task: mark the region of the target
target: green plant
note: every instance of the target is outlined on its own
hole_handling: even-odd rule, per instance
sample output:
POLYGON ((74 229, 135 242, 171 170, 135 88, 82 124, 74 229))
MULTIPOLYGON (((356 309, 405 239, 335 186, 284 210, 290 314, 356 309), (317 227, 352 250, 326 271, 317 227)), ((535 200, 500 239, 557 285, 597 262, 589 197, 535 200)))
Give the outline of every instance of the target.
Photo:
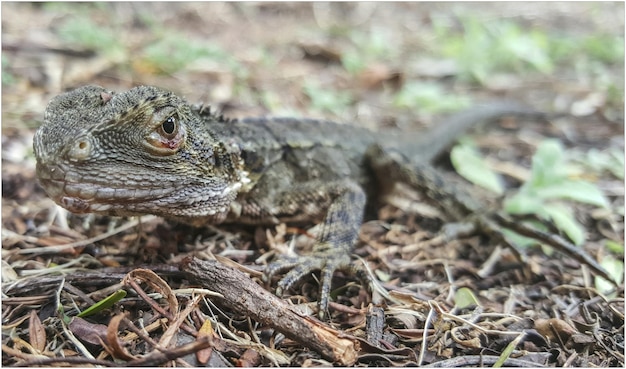
POLYGON ((70 44, 74 44, 102 52, 109 57, 116 57, 123 53, 125 46, 120 42, 119 33, 114 28, 100 26, 87 17, 77 17, 70 19, 59 27, 59 36, 66 42, 70 44))
POLYGON ((359 30, 351 31, 348 35, 350 46, 348 46, 341 56, 341 61, 342 65, 350 74, 355 75, 360 72, 370 64, 374 62, 382 62, 390 60, 394 57, 395 53, 391 46, 393 43, 389 41, 393 38, 384 29, 373 29, 368 32, 359 30))
POLYGON ((14 83, 15 83, 16 79, 14 75, 10 72, 10 63, 9 58, 5 55, 3 54, 1 58, 2 72, 2 85, 10 85, 14 83))
POLYGON ((418 109, 423 112, 430 113, 439 113, 456 111, 470 106, 470 100, 465 96, 453 94, 443 88, 440 84, 430 82, 408 81, 395 96, 393 100, 394 106, 401 108, 418 109))
MULTIPOLYGON (((624 262, 613 257, 609 255, 605 255, 600 263, 609 273, 618 284, 618 285, 622 283, 624 279, 624 262)), ((595 286, 598 291, 603 294, 607 294, 608 298, 617 298, 617 291, 614 285, 601 277, 596 277, 594 283, 595 281, 595 286)))
MULTIPOLYGON (((540 144, 532 160, 531 176, 519 189, 516 193, 507 197, 504 202, 504 210, 510 214, 521 215, 534 215, 540 218, 553 222, 555 226, 566 234, 575 244, 580 245, 585 239, 585 232, 583 228, 576 220, 571 209, 564 200, 571 200, 596 206, 608 208, 608 201, 598 187, 587 181, 575 178, 571 175, 573 171, 572 161, 568 159, 560 142, 555 140, 546 140, 540 144)), ((476 152, 462 146, 453 149, 452 162, 459 173, 469 180, 488 189, 496 188, 496 192, 500 193, 500 187, 501 180, 498 174, 492 171, 486 164, 482 163, 476 152)), ((507 232, 516 243, 526 245, 531 242, 507 232)))
POLYGON ((600 190, 592 183, 579 179, 570 178, 568 171, 569 164, 564 154, 564 150, 560 142, 553 140, 545 140, 538 148, 532 160, 531 177, 519 190, 516 194, 505 200, 504 209, 511 214, 533 214, 545 219, 553 221, 557 227, 567 234, 570 239, 577 245, 581 244, 585 238, 584 230, 575 219, 570 208, 558 200, 567 199, 596 206, 608 208, 608 201, 600 190))
POLYGON ((610 147, 604 150, 592 149, 587 152, 573 151, 572 159, 578 163, 580 163, 583 168, 581 168, 581 172, 592 170, 598 173, 605 171, 610 173, 617 178, 623 180, 625 177, 625 166, 624 151, 615 147, 610 147))
POLYGON ((522 72, 529 69, 548 74, 555 68, 549 54, 550 44, 547 34, 535 29, 527 30, 510 21, 500 20, 484 22, 476 18, 470 17, 461 17, 463 31, 459 34, 453 33, 450 28, 441 24, 435 23, 435 31, 440 43, 439 47, 442 54, 456 61, 461 79, 469 79, 484 84, 490 75, 499 72, 522 72))
POLYGON ((451 160, 458 173, 473 183, 478 185, 500 195, 504 192, 504 185, 502 179, 497 173, 492 170, 481 156, 476 148, 467 140, 462 140, 461 143, 452 148, 450 155, 451 160))
POLYGON ((320 112, 330 112, 340 117, 345 110, 353 100, 353 98, 350 93, 343 91, 338 91, 329 89, 322 87, 315 83, 311 82, 306 82, 303 87, 304 92, 310 99, 312 108, 320 112))
POLYGON ((624 60, 624 37, 622 36, 599 34, 593 34, 584 38, 580 44, 580 48, 581 54, 588 55, 589 58, 606 64, 623 64, 624 60))
POLYGON ((170 74, 183 69, 189 65, 200 60, 211 60, 216 61, 225 65, 234 66, 235 62, 224 50, 217 46, 213 45, 208 46, 202 43, 192 40, 179 34, 169 33, 143 49, 142 54, 144 62, 161 72, 170 74))

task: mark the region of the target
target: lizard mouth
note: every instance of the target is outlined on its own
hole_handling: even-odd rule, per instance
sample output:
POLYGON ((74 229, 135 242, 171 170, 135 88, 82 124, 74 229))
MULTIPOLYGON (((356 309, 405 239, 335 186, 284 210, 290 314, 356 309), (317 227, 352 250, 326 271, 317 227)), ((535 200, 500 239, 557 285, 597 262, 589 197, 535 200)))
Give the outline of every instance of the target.
POLYGON ((170 188, 139 187, 135 185, 127 187, 119 181, 113 181, 109 178, 97 179, 89 179, 76 175, 70 170, 66 170, 59 165, 48 165, 37 163, 37 170, 39 181, 46 192, 55 202, 73 213, 114 213, 117 208, 127 208, 130 203, 145 203, 166 197, 174 190, 170 188))

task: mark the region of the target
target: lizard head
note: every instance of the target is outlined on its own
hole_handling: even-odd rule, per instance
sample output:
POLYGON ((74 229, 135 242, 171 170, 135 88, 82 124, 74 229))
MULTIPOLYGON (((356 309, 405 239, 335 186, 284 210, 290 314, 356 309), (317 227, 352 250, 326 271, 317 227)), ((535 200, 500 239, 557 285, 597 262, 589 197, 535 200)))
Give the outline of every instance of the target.
POLYGON ((201 117, 180 97, 155 87, 140 86, 119 94, 108 91, 98 86, 85 86, 58 96, 49 103, 44 114, 44 123, 35 133, 34 150, 37 161, 37 176, 43 188, 56 203, 75 213, 92 212, 111 215, 132 215, 153 214, 193 223, 204 221, 218 222, 224 218, 240 187, 248 181, 237 145, 218 140, 211 130, 211 122, 201 117))

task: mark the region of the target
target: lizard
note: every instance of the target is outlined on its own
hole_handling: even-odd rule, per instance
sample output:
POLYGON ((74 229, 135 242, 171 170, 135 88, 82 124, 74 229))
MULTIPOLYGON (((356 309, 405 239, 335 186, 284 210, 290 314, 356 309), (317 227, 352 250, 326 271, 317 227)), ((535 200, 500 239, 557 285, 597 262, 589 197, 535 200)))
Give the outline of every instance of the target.
MULTIPOLYGON (((311 254, 278 258, 266 267, 265 279, 270 280, 273 275, 289 270, 277 284, 276 293, 280 295, 301 279, 315 271, 320 270, 319 314, 323 316, 328 304, 331 279, 336 270, 353 268, 350 255, 355 244, 367 205, 394 182, 405 182, 437 202, 452 219, 462 220, 481 212, 481 207, 468 192, 445 181, 431 162, 462 133, 480 122, 511 114, 528 114, 530 109, 515 103, 503 102, 476 107, 453 116, 435 127, 415 135, 398 135, 375 132, 352 125, 310 119, 288 118, 256 118, 228 119, 201 105, 193 105, 175 94, 157 87, 139 86, 122 93, 112 92, 98 86, 85 86, 52 98, 44 113, 44 122, 35 134, 33 143, 38 180, 48 195, 58 204, 74 213, 95 213, 118 216, 154 214, 172 220, 198 226, 209 224, 236 223, 249 225, 308 224, 321 223, 321 230, 311 254)), ((476 216, 483 227, 494 230, 508 221, 500 216, 476 216)), ((547 239, 567 243, 548 234, 547 239)), ((590 257, 583 256, 584 262, 594 262, 590 257)))

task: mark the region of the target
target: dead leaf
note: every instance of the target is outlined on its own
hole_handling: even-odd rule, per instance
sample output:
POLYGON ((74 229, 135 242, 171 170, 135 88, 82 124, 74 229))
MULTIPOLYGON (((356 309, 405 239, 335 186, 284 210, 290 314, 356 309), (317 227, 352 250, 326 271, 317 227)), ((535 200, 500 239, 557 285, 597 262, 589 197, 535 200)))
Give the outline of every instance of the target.
POLYGON ((45 328, 42 324, 35 310, 31 310, 29 321, 29 341, 32 347, 40 353, 44 351, 46 346, 46 335, 45 328))
POLYGON ((563 320, 555 318, 549 319, 537 319, 535 322, 535 329, 541 334, 545 337, 551 340, 555 340, 557 336, 563 341, 561 342, 566 342, 571 336, 578 333, 576 329, 563 320))
POLYGON ((400 313, 398 314, 394 314, 392 317, 397 320, 403 324, 405 328, 410 329, 414 329, 418 327, 418 322, 417 317, 413 314, 404 313, 400 313))
POLYGON ((118 338, 119 325, 121 321, 125 318, 125 314, 118 314, 112 318, 106 331, 107 344, 108 344, 107 350, 114 358, 122 360, 129 361, 136 360, 137 358, 128 353, 126 349, 122 346, 120 341, 118 338))
POLYGON ((466 329, 458 327, 455 327, 450 330, 452 339, 457 343, 465 347, 471 348, 478 349, 482 347, 479 337, 470 337, 476 335, 471 332, 462 332, 466 329))
POLYGON ((362 71, 360 73, 358 77, 361 86, 366 89, 374 89, 381 88, 385 82, 391 82, 397 86, 399 86, 402 82, 402 75, 400 72, 392 70, 389 66, 379 63, 374 63, 369 65, 362 71))
POLYGON ((187 307, 182 311, 175 314, 173 319, 170 323, 166 331, 164 332, 159 341, 159 345, 162 347, 168 347, 171 342, 175 343, 174 337, 178 332, 180 328, 181 324, 183 324, 192 311, 196 308, 198 303, 202 297, 199 295, 195 295, 188 303, 187 307))
POLYGON ((309 43, 302 42, 298 45, 303 52, 304 52, 306 57, 313 60, 317 60, 325 62, 333 62, 337 63, 341 62, 341 58, 342 54, 339 50, 331 46, 326 44, 309 42, 309 43))
POLYGON ((91 323, 82 318, 78 317, 74 317, 68 326, 71 332, 78 338, 82 341, 87 342, 94 345, 101 346, 104 341, 106 343, 107 336, 106 335, 107 330, 107 326, 102 324, 97 324, 91 323))
POLYGON ((149 286, 156 292, 162 295, 168 302, 169 311, 174 315, 178 313, 179 304, 176 297, 167 283, 155 273, 151 270, 138 268, 128 273, 124 278, 122 282, 124 285, 131 286, 130 280, 134 279, 145 283, 149 286))
POLYGON ((571 342, 574 344, 591 344, 596 342, 597 341, 594 337, 584 334, 580 333, 576 333, 571 336, 571 342))
POLYGON ((246 367, 256 367, 260 365, 261 363, 261 357, 257 351, 251 349, 247 349, 236 362, 237 362, 237 366, 245 368, 246 367))
MULTIPOLYGON (((197 339, 200 339, 207 336, 212 336, 214 333, 210 319, 206 319, 198 332, 197 339)), ((205 349, 199 350, 196 354, 197 361, 203 365, 207 363, 211 355, 212 351, 212 346, 205 349)))

